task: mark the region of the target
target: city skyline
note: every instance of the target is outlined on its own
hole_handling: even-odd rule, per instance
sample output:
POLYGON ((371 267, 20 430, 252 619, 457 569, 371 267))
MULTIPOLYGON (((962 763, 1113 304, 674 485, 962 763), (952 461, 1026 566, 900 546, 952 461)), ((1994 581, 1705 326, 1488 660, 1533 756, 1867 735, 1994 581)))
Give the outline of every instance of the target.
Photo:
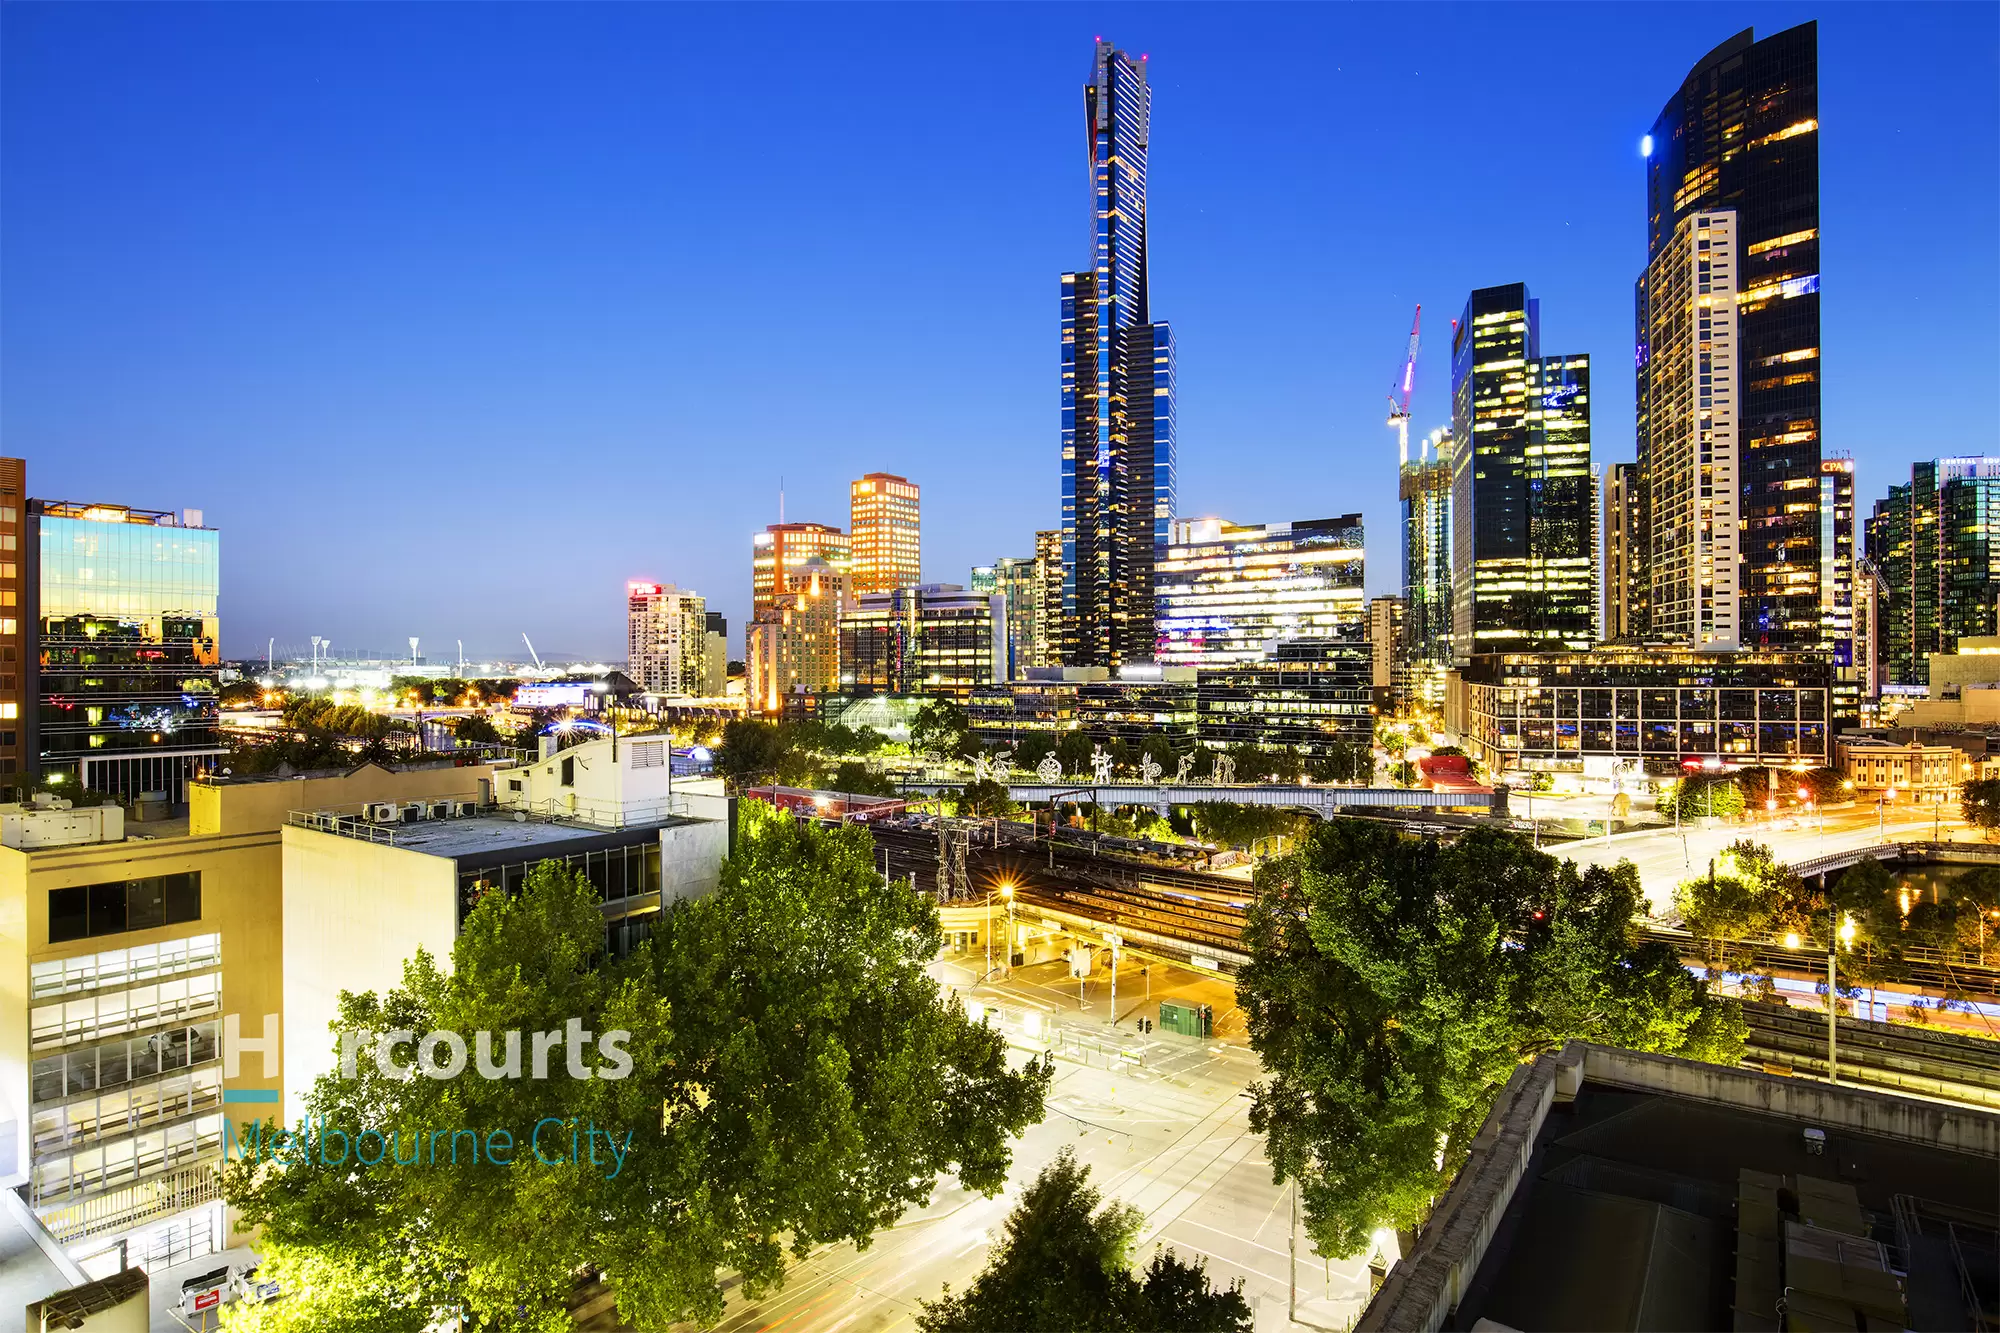
MULTIPOLYGON (((1532 197, 1487 198, 1460 246, 1437 244, 1454 189, 1519 190, 1496 166, 1449 177, 1452 69, 1533 45, 1525 10, 1454 11, 1403 75, 1384 68, 1378 11, 1273 11, 1259 33, 1194 12, 936 14, 923 32, 852 14, 839 53, 869 69, 941 40, 977 41, 984 75, 958 129, 983 145, 975 165, 940 160, 929 129, 883 157, 910 126, 873 95, 855 95, 810 134, 850 156, 794 168, 848 218, 815 217, 797 252, 751 274, 750 308, 789 287, 798 319, 763 326, 779 350, 710 351, 707 271, 761 242, 763 222, 680 223, 647 242, 654 221, 721 205, 740 183, 722 161, 773 109, 726 124, 668 99, 656 134, 606 130, 651 91, 612 78, 591 97, 580 88, 636 42, 675 63, 695 37, 753 33, 787 70, 830 31, 811 13, 608 12, 562 27, 544 87, 514 99, 497 93, 547 31, 530 11, 473 40, 452 89, 420 94, 417 76, 456 27, 439 14, 13 10, 6 18, 7 162, 4 444, 29 460, 37 496, 202 510, 229 535, 220 617, 228 656, 260 656, 267 637, 384 648, 417 633, 434 656, 464 638, 469 656, 519 655, 522 629, 549 655, 617 656, 617 588, 639 576, 678 583, 742 626, 751 602, 742 546, 779 517, 843 526, 842 489, 861 472, 896 471, 926 488, 925 581, 956 583, 1055 525, 1050 274, 1074 267, 1081 243, 1074 101, 1094 33, 1150 57, 1159 129, 1150 162, 1157 308, 1172 312, 1179 351, 1179 515, 1258 524, 1360 508, 1370 535, 1369 592, 1399 591, 1393 433, 1380 423, 1410 304, 1456 311, 1471 289, 1523 280, 1559 314, 1556 344, 1596 359, 1591 459, 1601 467, 1632 459, 1631 279, 1645 264, 1641 138, 1701 55, 1753 24, 1760 37, 1819 19, 1822 211, 1826 236, 1824 451, 1857 457, 1856 502, 1864 514, 1921 458, 1996 451, 1990 438, 1947 448, 1905 424, 1913 393, 1975 424, 1990 404, 1998 169, 1929 127, 1991 121, 1992 69, 1919 77, 1919 54, 1992 47, 1991 10, 1750 8, 1565 11, 1566 83, 1539 91, 1575 156, 1532 197), (880 266, 887 249, 934 244, 884 217, 917 206, 950 209, 957 268, 959 339, 926 340, 902 371, 917 409, 883 418, 844 348, 800 382, 796 405, 730 397, 739 376, 827 339, 880 344, 905 297, 880 266), (465 607, 453 570, 468 533, 445 512, 497 533, 522 518, 574 533, 567 551, 509 575, 508 593, 465 607), (341 83, 342 44, 388 32, 410 41, 406 60, 341 83), (1387 227, 1379 183, 1352 209, 1357 166, 1409 181, 1410 212, 1387 227), (1264 66, 1272 49, 1333 67, 1318 91, 1278 86, 1264 66), (1869 244, 1948 206, 1954 245, 1869 244), (646 182, 662 159, 713 178, 688 199, 646 182), (650 491, 658 522, 599 523, 591 512, 650 491), (469 144, 455 204, 424 173, 469 144), (1288 112, 1294 143, 1259 143, 1250 130, 1288 112), (283 41, 287 62, 255 75, 243 60, 283 41), (412 146, 382 139, 389 117, 416 115, 412 146), (556 182, 575 198, 506 212, 556 182), (1286 282, 1244 282, 1242 263, 1275 266, 1286 282), (948 364, 975 333, 985 349, 969 368, 948 364)), ((1420 436, 1449 420, 1448 332, 1439 320, 1420 354, 1412 426, 1420 436)), ((839 76, 813 64, 797 98, 839 76)))

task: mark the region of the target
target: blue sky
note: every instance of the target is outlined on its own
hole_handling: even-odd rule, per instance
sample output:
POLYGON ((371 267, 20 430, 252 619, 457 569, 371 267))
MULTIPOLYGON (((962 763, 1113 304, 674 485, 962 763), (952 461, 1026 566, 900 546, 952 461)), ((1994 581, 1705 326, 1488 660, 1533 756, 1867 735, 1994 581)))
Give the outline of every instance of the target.
POLYGON ((623 655, 622 583, 630 576, 680 581, 729 616, 735 652, 749 603, 749 535, 775 518, 781 477, 789 516, 846 525, 846 481, 869 470, 901 471, 924 485, 926 578, 963 583, 968 565, 1032 552, 1032 531, 1058 522, 1057 275, 1087 257, 1081 93, 1096 33, 1152 56, 1152 307, 1178 337, 1183 512, 1253 522, 1365 513, 1371 592, 1397 588, 1393 439, 1382 418, 1414 304, 1426 307, 1414 424, 1447 420, 1446 329, 1472 287, 1521 280, 1542 300, 1544 350, 1593 354, 1597 462, 1631 458, 1631 284, 1644 259, 1640 138, 1696 59, 1736 31, 1820 21, 1826 449, 1856 457, 1864 509, 1917 458, 1995 450, 2000 335, 2000 8, 1991 5, 965 6, 14 5, 0 8, 0 446, 27 459, 36 495, 203 510, 223 532, 224 651, 245 655, 327 634, 339 645, 515 652, 524 629, 544 652, 623 655))

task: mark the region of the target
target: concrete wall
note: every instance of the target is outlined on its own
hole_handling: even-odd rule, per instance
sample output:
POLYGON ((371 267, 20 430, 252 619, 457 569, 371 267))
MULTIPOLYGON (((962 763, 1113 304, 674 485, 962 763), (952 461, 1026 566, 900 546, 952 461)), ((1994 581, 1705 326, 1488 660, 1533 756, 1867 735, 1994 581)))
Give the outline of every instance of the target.
POLYGON ((349 773, 312 775, 285 779, 211 779, 192 782, 188 789, 190 834, 274 831, 284 826, 291 811, 356 807, 364 802, 457 799, 475 799, 481 794, 480 781, 493 777, 491 764, 449 765, 391 769, 368 763, 349 773))
POLYGON ((1661 1056, 1574 1043, 1566 1053, 1581 1051, 1586 1080, 1731 1106, 1823 1127, 1909 1140, 1944 1150, 2000 1160, 2000 1114, 1947 1104, 1661 1056))
POLYGON ((718 886, 720 864, 728 852, 728 825, 720 821, 702 821, 671 825, 660 830, 662 907, 666 908, 677 900, 705 895, 718 886))
POLYGON ((455 863, 449 859, 336 834, 289 827, 283 829, 284 987, 285 1038, 283 1064, 286 1114, 296 1121, 315 1078, 336 1066, 334 1039, 330 1032, 341 990, 382 992, 402 984, 404 962, 424 947, 448 971, 457 928, 455 863))

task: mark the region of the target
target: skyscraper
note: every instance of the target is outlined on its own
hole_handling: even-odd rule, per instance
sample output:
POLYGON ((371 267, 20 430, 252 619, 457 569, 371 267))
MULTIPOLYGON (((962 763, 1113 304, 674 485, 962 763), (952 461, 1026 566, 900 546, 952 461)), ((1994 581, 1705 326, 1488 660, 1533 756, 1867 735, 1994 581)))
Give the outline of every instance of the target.
POLYGON ((2000 634, 2000 473, 2000 457, 1944 458, 1915 464, 1909 484, 1891 486, 1866 524, 1867 555, 1878 575, 1881 600, 1877 652, 1884 686, 1919 686, 1929 684, 1929 654, 1954 652, 1959 638, 2000 634))
POLYGON ((1448 426, 1419 441, 1419 458, 1400 464, 1399 483, 1404 613, 1402 643, 1398 647, 1396 691, 1401 698, 1419 698, 1435 704, 1443 670, 1452 662, 1452 483, 1454 438, 1448 426))
POLYGON ((1633 642, 1642 637, 1647 589, 1643 581, 1648 567, 1638 548, 1645 535, 1639 501, 1639 477, 1637 463, 1621 463, 1608 466, 1603 481, 1602 521, 1603 541, 1603 615, 1602 638, 1608 642, 1633 642))
POLYGON ((850 484, 851 586, 855 594, 890 590, 920 584, 920 488, 906 478, 886 473, 871 473, 850 484))
POLYGON ((788 696, 832 694, 839 689, 839 618, 853 606, 845 572, 817 555, 786 571, 785 595, 754 614, 746 632, 746 690, 749 709, 762 712, 781 712, 788 696))
POLYGON ((36 500, 28 502, 29 546, 37 563, 28 583, 37 600, 29 615, 38 637, 36 746, 40 771, 87 788, 130 797, 163 790, 171 803, 183 800, 186 782, 204 762, 225 752, 218 739, 218 533, 203 526, 199 510, 178 514, 110 505, 36 500))
POLYGON ((1652 559, 1669 552, 1672 568, 1652 573, 1651 635, 1689 642, 1787 648, 1826 647, 1818 505, 1798 503, 1798 493, 1819 488, 1821 450, 1816 25, 1809 22, 1760 41, 1747 29, 1704 56, 1667 104, 1644 141, 1649 262, 1635 289, 1638 453, 1652 559), (1727 576, 1731 524, 1741 565, 1727 576), (1721 604, 1733 595, 1741 604, 1733 619, 1721 604), (1725 331, 1735 345, 1722 356, 1725 331))
POLYGON ((1453 337, 1453 652, 1460 661, 1475 653, 1588 648, 1596 637, 1596 551, 1590 445, 1589 357, 1541 355, 1538 305, 1518 283, 1473 291, 1453 337))
POLYGON ((670 584, 635 581, 628 583, 628 675, 645 691, 672 695, 691 696, 705 694, 707 639, 705 598, 670 584))
POLYGON ((16 799, 32 786, 36 754, 31 735, 35 706, 35 635, 28 620, 30 559, 21 535, 26 531, 25 460, 0 457, 0 800, 16 799))
POLYGON ((1657 248, 1645 278, 1648 324, 1640 339, 1647 348, 1645 380, 1647 435, 1642 442, 1648 510, 1646 624, 1650 638, 1707 649, 1726 650, 1740 647, 1740 484, 1746 475, 1739 451, 1737 213, 1728 209, 1693 212, 1679 220, 1668 243, 1657 248))
POLYGON ((753 538, 753 615, 776 607, 791 586, 791 576, 802 570, 815 557, 843 576, 843 587, 852 562, 850 537, 837 528, 810 522, 775 523, 753 538))
POLYGON ((1060 529, 1037 531, 1035 542, 1035 585, 1038 611, 1034 627, 1030 657, 1019 666, 1051 667, 1062 665, 1064 637, 1064 591, 1063 534, 1060 529))
POLYGON ((1820 567, 1818 580, 1821 608, 1821 647, 1831 654, 1833 665, 1834 716, 1837 724, 1858 722, 1863 676, 1856 646, 1855 598, 1857 554, 1853 459, 1842 458, 1823 459, 1820 465, 1818 502, 1820 567))
POLYGON ((1156 555, 1167 543, 1175 502, 1174 353, 1170 327, 1152 321, 1148 301, 1146 189, 1150 127, 1150 97, 1145 56, 1136 59, 1100 39, 1096 47, 1093 76, 1084 93, 1092 199, 1092 267, 1061 278, 1063 661, 1068 664, 1114 666, 1151 659, 1154 644, 1153 572, 1156 555))

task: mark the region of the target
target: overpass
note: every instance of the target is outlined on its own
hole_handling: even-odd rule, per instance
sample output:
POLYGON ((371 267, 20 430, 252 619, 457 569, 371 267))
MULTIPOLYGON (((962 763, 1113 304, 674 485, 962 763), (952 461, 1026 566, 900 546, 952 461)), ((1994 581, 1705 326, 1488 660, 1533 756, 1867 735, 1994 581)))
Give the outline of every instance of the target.
MULTIPOLYGON (((1094 784, 1026 782, 1006 784, 1011 799, 1031 805, 1055 800, 1090 801, 1103 806, 1143 806, 1166 812, 1171 807, 1213 802, 1302 809, 1328 816, 1350 809, 1495 809, 1496 797, 1493 791, 1441 791, 1422 789, 1344 787, 1333 785, 1118 783, 1094 784)), ((904 794, 932 796, 960 790, 964 784, 914 782, 901 785, 904 794)), ((1498 799, 1498 813, 1507 813, 1505 796, 1498 799)))

